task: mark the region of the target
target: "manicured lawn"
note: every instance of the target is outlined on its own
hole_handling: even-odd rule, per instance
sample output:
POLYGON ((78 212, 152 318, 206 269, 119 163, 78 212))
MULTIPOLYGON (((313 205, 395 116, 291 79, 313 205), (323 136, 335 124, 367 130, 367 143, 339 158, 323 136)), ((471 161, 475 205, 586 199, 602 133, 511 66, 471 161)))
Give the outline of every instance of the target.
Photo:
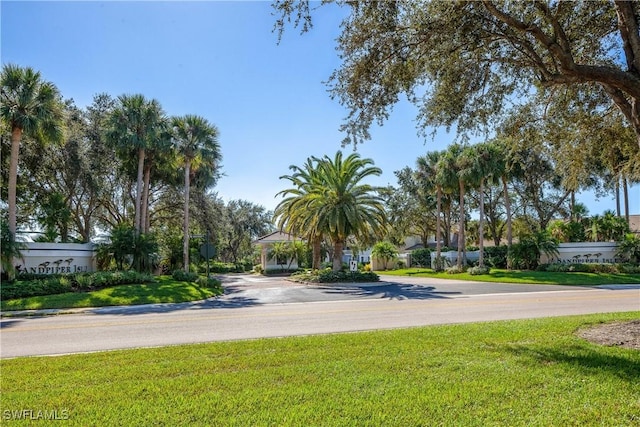
POLYGON ((484 275, 471 275, 467 273, 453 274, 442 272, 437 273, 430 269, 418 268, 412 268, 408 269, 404 269, 385 271, 375 271, 380 275, 390 275, 437 278, 442 279, 510 283, 543 284, 576 285, 582 286, 587 285, 620 284, 633 284, 640 283, 640 274, 602 273, 598 273, 570 272, 572 273, 559 272, 519 271, 511 270, 491 269, 490 274, 484 275))
POLYGON ((126 285, 117 286, 89 292, 73 292, 61 294, 14 299, 0 302, 0 307, 2 311, 56 308, 75 308, 162 303, 173 303, 200 300, 216 295, 215 290, 200 286, 194 283, 178 282, 167 276, 159 277, 157 283, 126 285))
POLYGON ((370 426, 406 426, 429 425, 482 426, 625 426, 640 425, 640 351, 592 344, 576 336, 574 331, 589 324, 640 318, 640 312, 404 329, 358 333, 231 342, 50 357, 23 358, 0 361, 3 416, 19 410, 54 411, 68 417, 65 425, 105 425, 370 426))

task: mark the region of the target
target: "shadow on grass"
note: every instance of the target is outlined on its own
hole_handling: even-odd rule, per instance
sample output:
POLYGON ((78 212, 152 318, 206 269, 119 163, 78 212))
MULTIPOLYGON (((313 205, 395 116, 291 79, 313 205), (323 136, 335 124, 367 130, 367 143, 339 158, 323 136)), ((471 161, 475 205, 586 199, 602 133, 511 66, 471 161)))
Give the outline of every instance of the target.
MULTIPOLYGON (((176 311, 221 308, 240 308, 258 305, 259 301, 253 298, 249 298, 239 295, 233 296, 239 290, 232 286, 225 286, 223 295, 213 297, 203 292, 198 295, 194 296, 193 291, 186 290, 182 293, 173 288, 171 294, 176 300, 189 298, 192 301, 182 302, 168 302, 156 303, 150 302, 143 297, 138 298, 134 298, 129 294, 124 295, 132 301, 131 305, 110 307, 106 306, 96 308, 90 311, 95 314, 113 314, 130 315, 154 313, 166 313, 176 311)), ((111 296, 118 297, 117 292, 111 296)), ((95 298, 97 303, 101 299, 95 298)))
POLYGON ((417 299, 421 300, 430 299, 440 299, 449 298, 454 295, 460 295, 462 292, 453 292, 433 291, 437 288, 430 286, 423 286, 406 284, 390 283, 386 285, 364 286, 355 284, 326 290, 324 292, 328 294, 339 294, 352 296, 371 297, 377 297, 387 299, 405 300, 412 299, 417 299))
POLYGON ((573 345, 561 350, 554 348, 533 348, 525 346, 508 347, 508 350, 519 356, 529 358, 540 364, 545 365, 560 363, 576 368, 584 375, 600 375, 605 372, 629 382, 636 383, 640 380, 640 351, 628 350, 628 354, 612 354, 611 348, 603 347, 594 348, 587 345, 573 345))

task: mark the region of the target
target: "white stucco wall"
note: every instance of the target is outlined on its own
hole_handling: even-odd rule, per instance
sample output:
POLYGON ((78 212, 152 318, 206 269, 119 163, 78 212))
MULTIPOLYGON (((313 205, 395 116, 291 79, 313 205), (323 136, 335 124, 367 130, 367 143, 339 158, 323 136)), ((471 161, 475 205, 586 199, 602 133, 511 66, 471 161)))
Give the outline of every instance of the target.
POLYGON ((62 243, 43 243, 29 242, 23 244, 28 248, 21 250, 22 258, 14 261, 17 270, 17 274, 23 273, 42 274, 51 274, 87 272, 96 272, 95 245, 91 243, 82 244, 62 243))

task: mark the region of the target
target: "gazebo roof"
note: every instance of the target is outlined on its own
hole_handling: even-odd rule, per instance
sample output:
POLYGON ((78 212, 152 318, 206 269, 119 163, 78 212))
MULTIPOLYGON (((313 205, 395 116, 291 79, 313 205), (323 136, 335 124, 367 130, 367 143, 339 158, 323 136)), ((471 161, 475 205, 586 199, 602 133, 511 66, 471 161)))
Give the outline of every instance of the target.
POLYGON ((302 239, 291 234, 284 232, 280 231, 276 231, 269 234, 262 236, 252 242, 255 244, 267 244, 279 242, 285 242, 297 240, 302 240, 302 239))

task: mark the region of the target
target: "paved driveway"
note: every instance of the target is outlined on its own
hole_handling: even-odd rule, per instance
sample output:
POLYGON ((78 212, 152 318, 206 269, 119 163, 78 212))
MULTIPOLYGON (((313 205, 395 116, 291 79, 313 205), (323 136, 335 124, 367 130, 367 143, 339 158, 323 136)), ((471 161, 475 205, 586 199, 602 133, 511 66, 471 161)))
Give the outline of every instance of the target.
POLYGON ((400 276, 381 276, 381 281, 372 283, 316 284, 302 284, 289 281, 285 278, 258 276, 247 274, 220 275, 226 292, 214 303, 223 306, 236 306, 281 303, 330 301, 364 299, 394 299, 398 300, 415 299, 439 299, 475 295, 498 294, 585 289, 590 287, 546 285, 510 284, 477 282, 400 276))

